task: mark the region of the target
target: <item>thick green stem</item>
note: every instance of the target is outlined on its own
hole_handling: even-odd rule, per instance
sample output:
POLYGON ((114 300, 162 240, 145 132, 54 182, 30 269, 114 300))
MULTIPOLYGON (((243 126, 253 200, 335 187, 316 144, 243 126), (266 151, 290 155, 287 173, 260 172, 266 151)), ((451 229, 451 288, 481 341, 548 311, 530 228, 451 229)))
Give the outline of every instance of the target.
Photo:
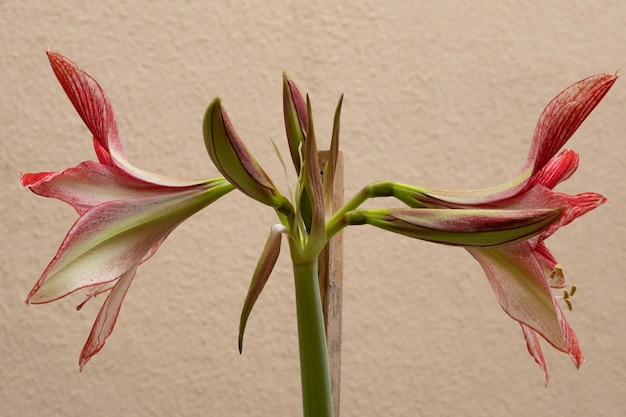
POLYGON ((317 259, 310 262, 300 263, 294 263, 294 270, 300 361, 300 367, 304 417, 332 417, 333 413, 329 367, 323 314, 319 287, 317 259))

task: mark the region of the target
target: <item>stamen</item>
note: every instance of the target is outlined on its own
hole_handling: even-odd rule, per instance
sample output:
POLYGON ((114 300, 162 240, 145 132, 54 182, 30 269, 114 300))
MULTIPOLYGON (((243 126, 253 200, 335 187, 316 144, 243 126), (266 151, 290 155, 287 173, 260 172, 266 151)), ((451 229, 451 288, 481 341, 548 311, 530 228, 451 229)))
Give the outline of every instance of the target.
POLYGON ((575 293, 577 289, 576 285, 572 285, 570 289, 571 290, 564 290, 562 296, 557 296, 557 298, 561 298, 565 303, 567 306, 568 310, 572 311, 573 309, 573 303, 572 298, 575 293))
POLYGON ((573 309, 573 304, 570 298, 564 298, 564 300, 569 310, 572 311, 573 309))

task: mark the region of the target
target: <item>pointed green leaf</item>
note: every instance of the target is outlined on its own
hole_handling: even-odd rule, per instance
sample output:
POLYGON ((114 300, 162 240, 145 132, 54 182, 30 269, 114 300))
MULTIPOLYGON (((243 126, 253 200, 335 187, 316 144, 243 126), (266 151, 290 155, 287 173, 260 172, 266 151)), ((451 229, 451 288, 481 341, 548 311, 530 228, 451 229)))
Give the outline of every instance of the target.
POLYGON ((255 303, 263 289, 274 267, 280 253, 281 233, 287 233, 287 229, 283 226, 275 223, 272 227, 264 248, 254 272, 242 311, 240 319, 238 343, 240 353, 242 352, 243 338, 246 325, 249 316, 255 303))
POLYGON ((340 122, 340 118, 343 99, 343 95, 341 95, 335 112, 333 126, 330 149, 327 162, 324 168, 323 180, 323 184, 325 203, 326 216, 329 217, 332 215, 333 193, 337 163, 339 152, 339 142, 340 122))

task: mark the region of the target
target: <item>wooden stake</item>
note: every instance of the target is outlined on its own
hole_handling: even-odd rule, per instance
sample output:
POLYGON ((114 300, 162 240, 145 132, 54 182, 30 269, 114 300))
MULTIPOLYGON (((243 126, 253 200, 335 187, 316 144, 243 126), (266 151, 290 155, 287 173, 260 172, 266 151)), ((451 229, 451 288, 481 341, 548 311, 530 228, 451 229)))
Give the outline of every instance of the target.
MULTIPOLYGON (((320 255, 318 262, 318 273, 323 309, 327 343, 334 417, 339 417, 340 401, 341 342, 342 338, 342 295, 343 273, 343 257, 342 232, 339 232, 330 240, 320 255)), ((343 155, 339 151, 333 187, 333 212, 339 209, 343 204, 343 155)), ((329 155, 329 151, 319 151, 318 156, 321 170, 323 170, 329 155)))

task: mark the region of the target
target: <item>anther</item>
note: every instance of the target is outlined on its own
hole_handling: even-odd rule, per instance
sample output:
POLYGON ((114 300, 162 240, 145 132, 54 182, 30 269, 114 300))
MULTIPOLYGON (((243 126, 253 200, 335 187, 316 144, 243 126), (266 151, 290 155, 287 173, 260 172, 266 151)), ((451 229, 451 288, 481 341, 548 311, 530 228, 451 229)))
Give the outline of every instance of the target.
POLYGON ((572 311, 573 309, 573 304, 571 300, 572 299, 567 298, 564 298, 564 300, 569 310, 572 311))
POLYGON ((572 296, 575 294, 577 288, 576 285, 572 285, 570 289, 571 290, 565 290, 564 289, 562 298, 565 303, 566 303, 567 307, 571 312, 573 308, 572 296))

